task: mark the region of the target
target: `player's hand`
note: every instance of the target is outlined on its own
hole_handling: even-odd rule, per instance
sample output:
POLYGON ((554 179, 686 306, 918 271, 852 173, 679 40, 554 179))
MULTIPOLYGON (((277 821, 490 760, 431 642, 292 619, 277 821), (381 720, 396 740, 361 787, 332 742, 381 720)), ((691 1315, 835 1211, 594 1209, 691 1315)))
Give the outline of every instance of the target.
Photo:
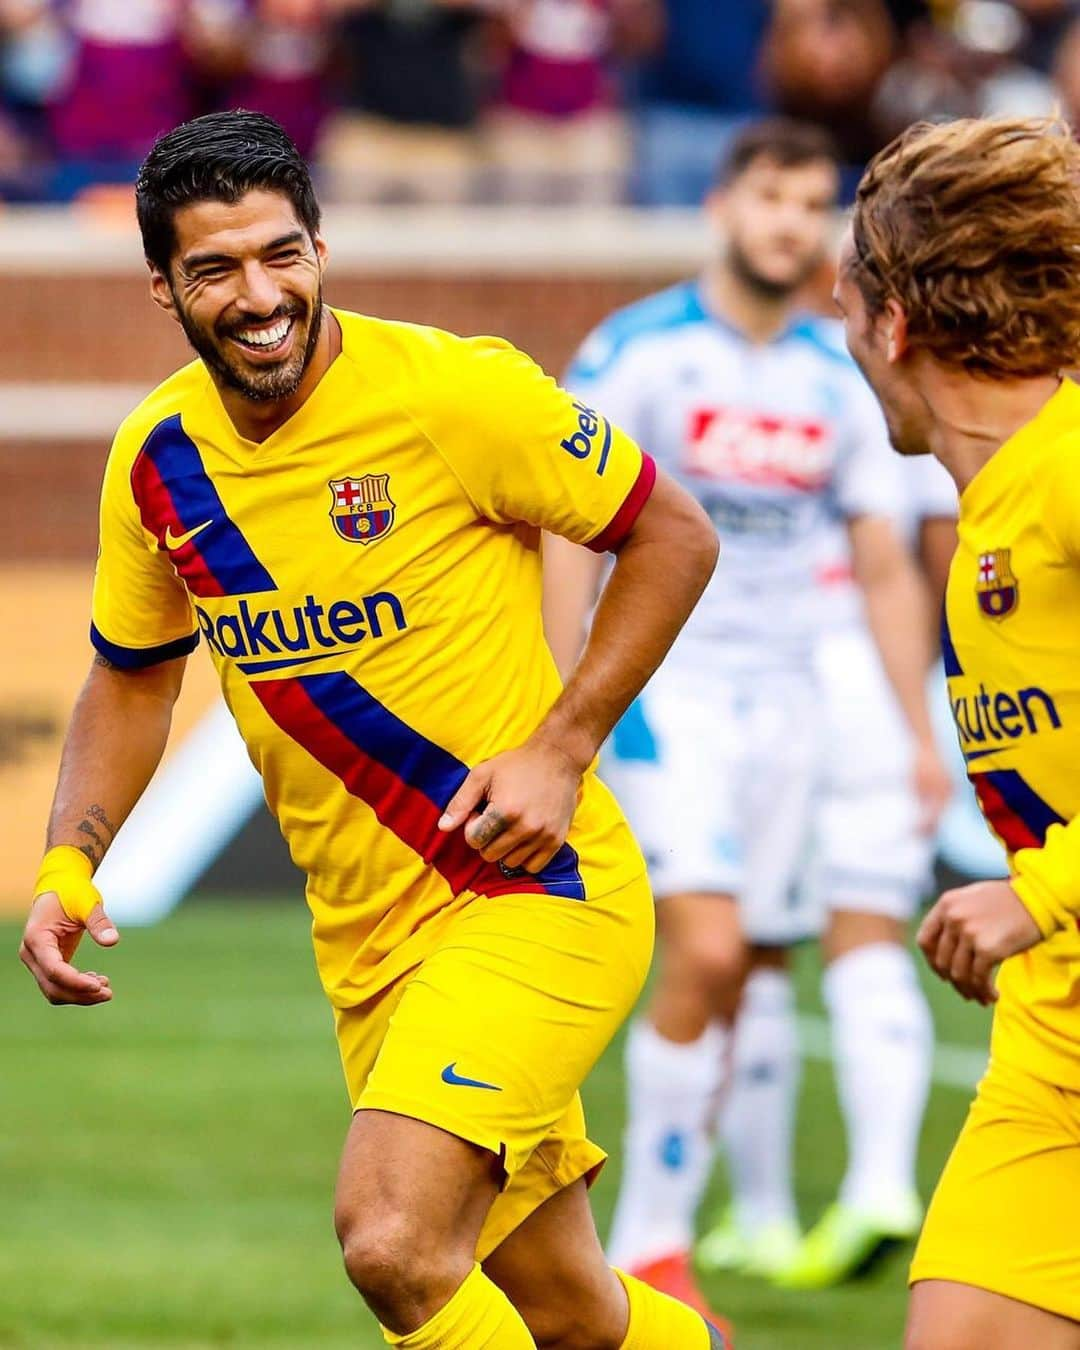
POLYGON ((919 805, 919 830, 928 835, 936 831, 941 817, 953 793, 952 777, 933 739, 917 743, 912 774, 914 787, 919 805))
POLYGON ((464 826, 464 839, 488 861, 501 863, 505 869, 521 868, 531 873, 542 871, 565 841, 576 806, 583 771, 567 753, 550 742, 534 739, 516 749, 505 752, 475 766, 450 802, 438 824, 445 833, 464 826))
POLYGON ((931 967, 941 978, 952 984, 964 998, 986 1005, 996 1001, 997 993, 993 981, 993 968, 1002 961, 1031 947, 1043 939, 1040 930, 1008 881, 999 880, 976 883, 944 893, 923 920, 916 939, 931 967))
POLYGON ((97 973, 80 971, 70 963, 85 931, 101 947, 113 947, 119 940, 119 934, 100 904, 96 905, 84 924, 68 917, 55 893, 47 892, 36 897, 27 921, 19 953, 20 958, 33 975, 46 999, 54 1005, 74 1004, 88 1006, 109 1002, 113 996, 108 977, 97 973))

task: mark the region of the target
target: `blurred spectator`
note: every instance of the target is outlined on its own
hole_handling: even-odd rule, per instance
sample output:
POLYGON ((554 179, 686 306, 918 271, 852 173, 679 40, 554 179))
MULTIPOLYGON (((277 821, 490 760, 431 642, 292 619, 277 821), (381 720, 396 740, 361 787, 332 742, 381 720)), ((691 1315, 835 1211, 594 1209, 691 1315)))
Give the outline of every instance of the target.
POLYGON ((1053 72, 1056 66, 1061 45, 1066 39, 1078 13, 1077 0, 1012 0, 1013 5, 1026 21, 1027 31, 1023 46, 1023 58, 1029 65, 1046 74, 1053 72))
POLYGON ((269 114, 281 123, 304 156, 311 158, 322 121, 328 110, 327 85, 334 16, 342 7, 339 0, 252 0, 215 0, 215 12, 205 16, 201 36, 204 42, 210 27, 213 35, 213 49, 202 53, 204 69, 212 64, 220 67, 222 77, 217 105, 247 108, 269 114))
POLYGON ((29 199, 46 194, 49 165, 45 110, 67 72, 70 53, 65 32, 48 0, 0 0, 0 199, 29 199))
POLYGON ((872 110, 878 85, 898 51, 899 31, 884 0, 778 0, 765 46, 764 65, 776 104, 788 115, 820 123, 831 132, 844 161, 846 195, 850 196, 867 159, 879 148, 880 141, 872 110))
POLYGON ((642 65, 636 77, 635 152, 635 198, 645 205, 699 205, 714 178, 716 167, 736 129, 766 107, 766 95, 760 69, 760 56, 772 9, 771 0, 666 0, 666 29, 657 55, 642 65))
POLYGON ((485 0, 338 0, 338 7, 351 11, 343 21, 338 43, 342 74, 339 84, 341 110, 330 119, 321 139, 319 156, 328 197, 341 201, 463 202, 475 193, 480 161, 476 130, 479 102, 478 75, 472 54, 485 0))
MULTIPOLYGON (((909 31, 906 51, 881 81, 875 101, 875 119, 881 141, 887 140, 913 121, 968 116, 1035 115, 1051 111, 1054 95, 1049 78, 1025 60, 1033 31, 1027 16, 1017 5, 1000 0, 954 0, 936 25, 914 24, 909 31)), ((1044 0, 1026 0, 1033 10, 1044 0)))
POLYGON ((636 55, 655 47, 660 36, 662 15, 659 0, 504 0, 500 6, 501 54, 496 100, 485 119, 486 147, 491 178, 491 195, 498 200, 536 204, 557 202, 610 203, 623 198, 629 163, 629 136, 609 66, 613 55, 636 55))
POLYGON ((51 109, 52 139, 61 160, 53 185, 53 195, 66 200, 92 185, 129 183, 156 136, 197 112, 195 56, 204 57, 222 40, 228 0, 53 0, 74 48, 71 67, 51 109))

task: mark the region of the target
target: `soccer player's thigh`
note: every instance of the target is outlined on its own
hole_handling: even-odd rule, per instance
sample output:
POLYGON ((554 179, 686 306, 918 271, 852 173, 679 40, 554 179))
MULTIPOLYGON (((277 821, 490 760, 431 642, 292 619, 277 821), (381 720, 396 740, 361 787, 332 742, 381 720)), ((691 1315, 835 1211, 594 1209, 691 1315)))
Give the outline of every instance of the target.
POLYGON ((857 631, 831 635, 819 645, 818 668, 825 704, 825 771, 815 811, 815 889, 831 912, 826 937, 826 955, 833 959, 854 944, 877 937, 899 938, 915 910, 929 877, 933 839, 920 830, 919 805, 912 784, 912 738, 868 633, 857 631))
POLYGON ((380 1111, 413 1118, 477 1147, 498 1159, 502 1186, 487 1215, 475 1252, 482 1257, 544 1200, 577 1179, 594 1174, 606 1155, 587 1138, 577 1090, 634 1004, 644 982, 652 952, 653 913, 651 892, 645 877, 608 894, 581 902, 537 893, 480 898, 457 915, 437 949, 409 979, 393 1013, 375 1059, 356 1096, 357 1111, 380 1111))
POLYGON ((805 890, 797 886, 807 865, 811 819, 821 767, 822 722, 816 686, 811 679, 793 675, 760 680, 752 692, 745 711, 744 730, 748 742, 739 787, 740 834, 744 841, 743 881, 739 895, 739 920, 747 940, 759 947, 783 947, 809 935, 816 928, 816 918, 805 911, 805 890))
POLYGON ((1004 1350, 1080 1350, 1080 1226, 1076 1219, 1075 1197, 1080 1194, 1080 1093, 1062 1091, 1018 1070, 991 1063, 932 1200, 909 1275, 913 1286, 906 1350, 980 1350, 989 1344, 1004 1350))

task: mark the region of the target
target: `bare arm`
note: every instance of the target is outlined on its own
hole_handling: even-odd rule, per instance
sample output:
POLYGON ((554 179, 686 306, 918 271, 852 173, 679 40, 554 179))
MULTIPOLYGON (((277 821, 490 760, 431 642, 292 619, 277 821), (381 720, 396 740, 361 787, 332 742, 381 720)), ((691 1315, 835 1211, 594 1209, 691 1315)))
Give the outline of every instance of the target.
POLYGON ((658 473, 655 488, 618 552, 610 578, 602 593, 583 654, 570 672, 563 692, 528 742, 476 766, 445 810, 439 828, 449 831, 465 824, 465 839, 488 860, 501 862, 506 868, 540 872, 564 842, 574 811, 581 778, 614 725, 660 663, 705 588, 716 562, 719 545, 713 524, 693 499, 668 477, 658 473))
POLYGON ((599 590, 603 569, 603 558, 588 549, 556 535, 545 533, 543 541, 543 614, 545 634, 561 677, 565 681, 578 661, 585 643, 589 618, 599 590))
POLYGON ((923 806, 925 830, 932 830, 951 793, 951 781, 936 749, 926 696, 926 680, 931 661, 930 627, 927 617, 926 593, 917 569, 891 523, 883 517, 861 516, 848 522, 855 576, 863 592, 868 622, 884 667, 916 742, 915 786, 923 806))
POLYGON ((616 557, 612 573, 601 594, 585 648, 554 707, 534 734, 565 749, 585 769, 621 716, 658 667, 698 601, 716 565, 719 548, 715 527, 694 499, 666 475, 658 474, 654 491, 616 557))
MULTIPOLYGON (((88 872, 97 869, 115 835, 148 784, 164 752, 186 657, 133 671, 119 670, 97 655, 75 705, 64 746, 47 836, 49 849, 64 846, 76 849, 89 860, 88 872)), ((85 927, 100 945, 112 946, 119 937, 98 903, 84 923, 68 915, 56 891, 44 889, 34 900, 19 953, 48 999, 55 1003, 99 1003, 112 997, 107 978, 75 969, 70 963, 85 927)))
POLYGON ((934 612, 934 630, 943 602, 951 563, 957 546, 957 527, 955 517, 933 516, 922 519, 919 534, 919 558, 929 586, 934 612))

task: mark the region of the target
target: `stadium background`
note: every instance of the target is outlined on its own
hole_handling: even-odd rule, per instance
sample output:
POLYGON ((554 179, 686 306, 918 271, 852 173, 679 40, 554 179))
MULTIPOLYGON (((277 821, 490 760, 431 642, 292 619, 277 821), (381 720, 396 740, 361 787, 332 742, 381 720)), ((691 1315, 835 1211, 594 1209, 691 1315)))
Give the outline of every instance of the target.
MULTIPOLYGON (((62 9, 42 0, 0 1, 0 214, 0 501, 0 618, 11 648, 0 672, 0 810, 7 825, 0 878, 0 1120, 0 1347, 372 1346, 381 1343, 342 1277, 328 1217, 333 1175, 347 1114, 329 1024, 310 960, 300 882, 273 827, 232 758, 207 745, 169 785, 162 814, 127 847, 123 917, 153 919, 164 862, 186 902, 160 925, 127 927, 122 947, 106 960, 119 995, 114 1007, 88 1014, 45 1007, 14 958, 68 710, 89 661, 86 621, 101 468, 114 425, 152 384, 188 357, 178 330, 150 307, 124 175, 113 160, 72 191, 71 161, 48 138, 51 91, 35 107, 24 86, 11 93, 13 36, 62 9), (228 846, 200 853, 195 819, 216 814, 228 846)), ((647 123, 666 109, 647 68, 671 57, 672 37, 693 21, 717 38, 707 50, 773 72, 739 107, 718 106, 722 70, 681 129, 706 144, 710 159, 739 119, 777 105, 835 124, 859 106, 876 109, 873 134, 845 147, 853 168, 897 118, 897 74, 918 64, 929 40, 951 55, 952 73, 920 113, 1040 109, 1056 98, 1070 108, 1074 8, 1069 3, 889 5, 873 0, 779 0, 777 4, 667 0, 668 39, 654 34, 633 78, 608 85, 602 108, 618 116, 626 149, 603 205, 591 200, 588 155, 552 188, 550 157, 539 156, 531 182, 544 207, 525 206, 479 171, 470 201, 421 201, 329 206, 325 229, 332 251, 329 302, 395 318, 506 336, 557 372, 586 331, 612 309, 695 270, 710 244, 690 199, 649 207, 647 123), (871 53, 872 88, 848 91, 846 111, 828 93, 825 74, 859 39, 871 53), (816 95, 790 76, 793 66, 820 72, 816 95)), ((906 1252, 896 1252, 859 1283, 824 1295, 786 1295, 739 1278, 712 1280, 709 1293, 737 1322, 741 1350, 873 1350, 898 1343, 906 1252)), ((842 1142, 818 997, 816 953, 800 953, 800 997, 807 1062, 800 1115, 800 1204, 808 1221, 830 1200, 843 1167, 842 1142)), ((924 1193, 933 1184, 984 1058, 986 1018, 937 987, 931 990, 941 1045, 920 1162, 924 1193)), ((615 1158, 596 1191, 602 1219, 610 1213, 622 1109, 617 1045, 602 1062, 586 1094, 596 1133, 615 1158)), ((180 743, 215 704, 210 664, 195 656, 176 725, 180 743)), ((432 149, 409 132, 402 162, 415 168, 407 196, 427 197, 432 149)), ((320 11, 318 5, 240 5, 250 24, 320 11)), ((482 136, 492 106, 479 102, 469 136, 482 136)), ((554 113, 519 107, 525 129, 554 113)), ((827 304, 826 275, 811 299, 827 304)), ((594 48, 606 71, 615 52, 594 48)), ((388 4, 387 23, 410 6, 388 4)))

